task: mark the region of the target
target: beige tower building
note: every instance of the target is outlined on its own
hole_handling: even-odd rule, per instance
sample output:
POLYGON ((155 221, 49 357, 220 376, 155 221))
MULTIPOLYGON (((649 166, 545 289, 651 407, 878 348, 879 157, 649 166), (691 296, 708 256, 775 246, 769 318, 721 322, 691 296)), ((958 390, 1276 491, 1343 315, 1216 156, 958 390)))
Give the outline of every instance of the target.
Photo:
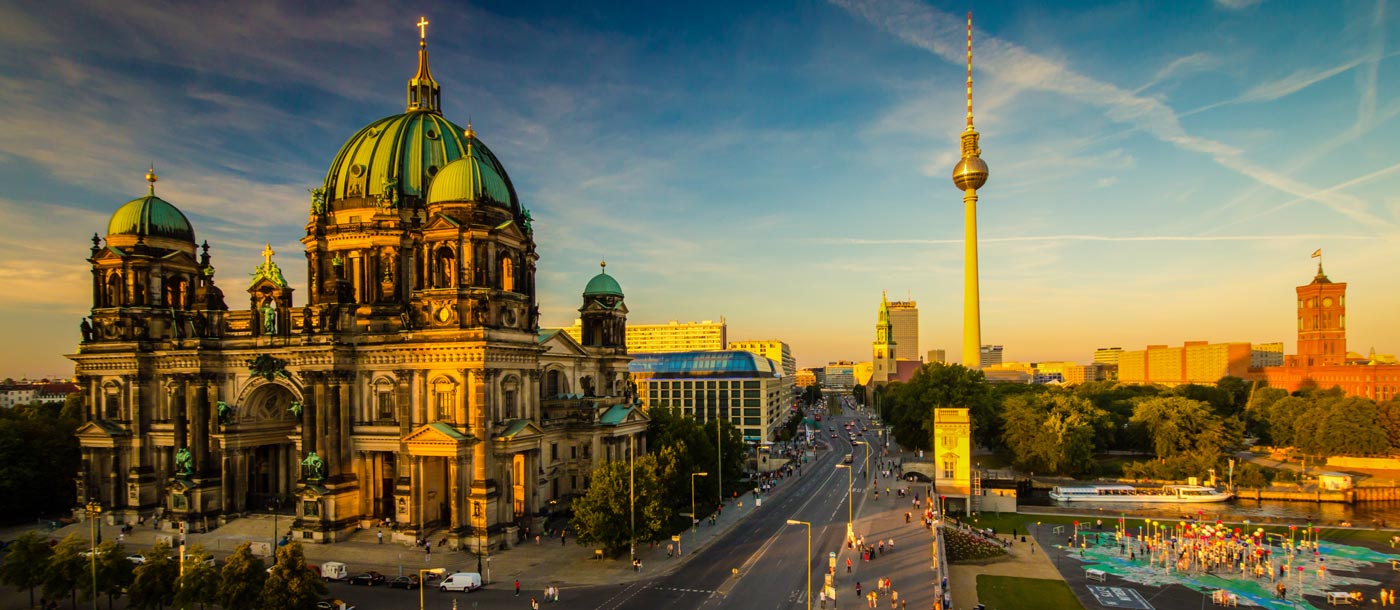
POLYGON ((917 360, 919 352, 919 315, 917 302, 912 300, 906 301, 893 301, 888 303, 889 313, 889 320, 892 326, 892 343, 898 346, 896 360, 917 360))
MULTIPOLYGON (((718 323, 708 320, 697 322, 680 322, 673 320, 663 324, 629 324, 625 329, 627 345, 632 353, 666 353, 688 351, 720 351, 727 348, 727 322, 722 318, 718 323)), ((572 327, 563 329, 568 334, 577 340, 582 334, 582 322, 577 319, 572 327)))
POLYGON ((966 502, 973 491, 973 482, 971 469, 972 449, 970 434, 971 423, 969 410, 965 408, 935 408, 935 420, 932 457, 936 467, 934 482, 937 493, 948 498, 962 498, 964 502, 963 509, 967 506, 966 502))
POLYGON ((976 219, 977 190, 984 185, 989 175, 988 166, 980 157, 979 134, 974 128, 972 97, 973 88, 972 67, 972 20, 969 12, 967 26, 967 104, 966 127, 961 137, 962 158, 954 168, 952 177, 956 187, 964 192, 965 223, 964 312, 964 330, 962 356, 962 365, 968 367, 980 367, 981 362, 980 307, 977 230, 976 219))

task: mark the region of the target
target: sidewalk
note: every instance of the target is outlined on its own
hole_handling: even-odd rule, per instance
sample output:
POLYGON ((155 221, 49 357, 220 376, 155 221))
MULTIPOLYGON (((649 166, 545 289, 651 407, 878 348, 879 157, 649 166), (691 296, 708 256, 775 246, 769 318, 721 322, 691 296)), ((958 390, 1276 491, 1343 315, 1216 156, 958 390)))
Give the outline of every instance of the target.
MULTIPOLYGON (((694 530, 681 533, 681 557, 667 559, 665 541, 653 548, 640 542, 636 554, 644 562, 641 572, 635 572, 627 556, 616 559, 594 559, 594 547, 581 544, 571 535, 562 546, 558 538, 542 538, 537 546, 533 539, 483 558, 483 579, 488 583, 507 583, 519 579, 525 587, 601 585, 630 582, 668 573, 680 567, 695 553, 753 513, 751 494, 744 494, 742 509, 731 499, 712 527, 705 520, 694 530)), ((329 544, 307 544, 302 547, 309 563, 344 562, 351 574, 373 569, 390 577, 414 572, 419 569, 441 567, 453 571, 477 571, 477 556, 469 552, 440 550, 435 547, 429 556, 419 547, 388 542, 378 543, 376 527, 354 532, 348 540, 329 544)), ((219 558, 231 553, 243 542, 271 542, 275 533, 273 516, 265 514, 250 514, 207 533, 188 534, 189 546, 199 544, 219 558)), ((6 531, 3 539, 12 539, 26 529, 39 531, 44 536, 58 540, 74 532, 85 540, 89 537, 89 523, 81 522, 49 532, 37 526, 6 531)), ((154 547, 158 532, 148 526, 139 526, 122 540, 129 553, 154 547)), ((121 527, 103 524, 101 528, 103 541, 118 539, 121 527)), ((786 478, 765 495, 765 499, 784 494, 790 486, 786 478)), ((276 528, 285 532, 293 517, 278 514, 276 528)))

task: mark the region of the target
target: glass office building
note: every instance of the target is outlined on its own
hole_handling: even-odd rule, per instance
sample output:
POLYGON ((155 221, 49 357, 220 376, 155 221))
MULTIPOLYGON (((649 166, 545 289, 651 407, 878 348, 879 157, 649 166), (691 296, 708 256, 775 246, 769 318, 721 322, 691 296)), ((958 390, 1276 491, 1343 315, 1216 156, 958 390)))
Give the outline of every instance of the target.
POLYGON ((786 385, 781 366, 765 357, 746 351, 699 351, 634 355, 628 370, 645 409, 654 407, 678 409, 680 414, 691 416, 702 422, 717 417, 725 418, 738 428, 747 442, 771 441, 788 414, 790 402, 784 392, 786 385))

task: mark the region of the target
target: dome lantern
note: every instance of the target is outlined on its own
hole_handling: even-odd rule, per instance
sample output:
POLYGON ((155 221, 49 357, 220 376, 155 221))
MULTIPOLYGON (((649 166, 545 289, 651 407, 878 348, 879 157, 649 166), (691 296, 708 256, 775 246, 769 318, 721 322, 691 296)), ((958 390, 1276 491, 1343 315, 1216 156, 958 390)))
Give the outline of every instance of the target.
POLYGON ((418 68, 416 74, 408 80, 406 112, 429 112, 441 115, 440 88, 430 73, 426 48, 426 27, 429 23, 425 17, 420 17, 420 21, 416 24, 420 31, 420 49, 418 55, 418 68))

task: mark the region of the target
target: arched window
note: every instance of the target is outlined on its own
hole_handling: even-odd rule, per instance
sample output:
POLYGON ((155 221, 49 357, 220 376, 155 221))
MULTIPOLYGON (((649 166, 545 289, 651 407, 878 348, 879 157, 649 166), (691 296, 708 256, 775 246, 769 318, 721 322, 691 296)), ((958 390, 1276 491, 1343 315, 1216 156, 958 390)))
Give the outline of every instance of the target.
POLYGON ((515 287, 514 266, 511 258, 507 256, 501 259, 501 289, 505 291, 514 291, 515 287))
POLYGON ((456 404, 456 395, 457 381, 444 376, 434 380, 432 384, 435 416, 431 419, 453 423, 456 404))
POLYGON ((124 301, 123 297, 124 291, 124 282, 120 273, 113 272, 108 277, 106 291, 104 298, 104 305, 108 307, 118 307, 122 305, 124 301))
POLYGON ((546 372, 544 394, 547 397, 557 397, 568 393, 568 383, 564 373, 556 369, 546 372))
POLYGON ((456 267, 455 260, 455 255, 451 249, 445 245, 437 249, 434 258, 434 264, 435 278, 434 283, 436 288, 445 288, 454 286, 453 281, 456 267))
POLYGON ((497 415, 502 419, 515 419, 517 416, 517 399, 520 383, 518 377, 512 375, 505 378, 501 384, 501 404, 497 415))

